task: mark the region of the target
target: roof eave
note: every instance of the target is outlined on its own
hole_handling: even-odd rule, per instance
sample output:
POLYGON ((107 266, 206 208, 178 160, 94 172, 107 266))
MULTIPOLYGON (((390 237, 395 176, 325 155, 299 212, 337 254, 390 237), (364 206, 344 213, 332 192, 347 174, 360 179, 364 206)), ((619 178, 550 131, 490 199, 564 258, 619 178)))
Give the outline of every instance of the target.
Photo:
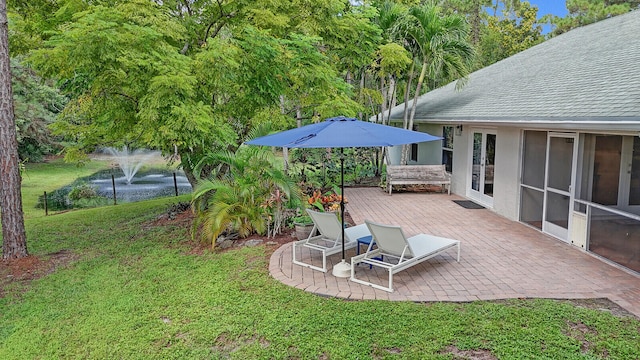
POLYGON ((483 127, 493 127, 502 126, 535 129, 558 130, 586 130, 601 131, 605 130, 620 131, 631 131, 640 132, 640 116, 634 116, 630 117, 604 118, 556 119, 497 119, 467 118, 447 118, 417 119, 413 121, 416 123, 432 123, 458 125, 467 125, 483 127))

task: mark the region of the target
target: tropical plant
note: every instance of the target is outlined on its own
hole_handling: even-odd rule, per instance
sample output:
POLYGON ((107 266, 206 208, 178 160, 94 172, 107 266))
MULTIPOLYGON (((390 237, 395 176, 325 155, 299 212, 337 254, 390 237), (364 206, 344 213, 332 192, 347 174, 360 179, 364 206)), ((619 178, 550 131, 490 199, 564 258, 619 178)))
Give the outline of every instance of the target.
POLYGON ((269 148, 241 146, 235 152, 221 151, 207 155, 202 161, 215 169, 213 176, 198 183, 194 192, 192 203, 198 215, 194 226, 202 230, 203 236, 215 246, 215 242, 220 234, 226 231, 233 232, 244 238, 254 233, 273 235, 279 231, 287 216, 287 209, 294 208, 300 203, 300 191, 294 181, 289 178, 279 166, 279 162, 269 148))
MULTIPOLYGON (((342 200, 343 202, 343 197, 340 193, 339 187, 332 190, 323 193, 321 190, 316 190, 309 196, 307 200, 309 205, 310 205, 321 211, 329 211, 336 212, 340 210, 340 204, 342 200)), ((346 204, 347 200, 345 196, 344 201, 346 204)))
MULTIPOLYGON (((412 129, 418 97, 426 77, 435 82, 446 82, 457 79, 465 78, 470 73, 470 65, 475 53, 472 44, 468 41, 469 27, 464 17, 457 15, 443 15, 440 7, 431 2, 423 5, 411 7, 406 15, 400 18, 394 28, 394 32, 406 45, 421 64, 421 69, 416 88, 410 114, 406 116, 408 110, 405 102, 404 129, 412 129)), ((401 162, 406 164, 407 148, 405 145, 401 162)), ((410 86, 413 75, 411 71, 407 86, 410 86)), ((409 88, 404 93, 409 94, 409 88)), ((457 84, 462 85, 463 81, 457 84)))
POLYGON ((74 186, 69 193, 68 197, 71 202, 73 208, 87 208, 103 206, 110 204, 110 199, 100 195, 95 187, 87 183, 80 182, 79 184, 74 186))
POLYGON ((46 197, 40 195, 36 207, 39 208, 45 208, 44 202, 47 201, 46 208, 50 211, 58 211, 72 209, 96 207, 109 205, 112 200, 100 195, 95 187, 84 181, 87 179, 78 179, 73 183, 56 190, 49 192, 46 197))
POLYGON ((291 221, 294 225, 302 225, 304 226, 313 224, 313 220, 312 220, 311 216, 305 213, 305 215, 301 214, 292 218, 291 221))

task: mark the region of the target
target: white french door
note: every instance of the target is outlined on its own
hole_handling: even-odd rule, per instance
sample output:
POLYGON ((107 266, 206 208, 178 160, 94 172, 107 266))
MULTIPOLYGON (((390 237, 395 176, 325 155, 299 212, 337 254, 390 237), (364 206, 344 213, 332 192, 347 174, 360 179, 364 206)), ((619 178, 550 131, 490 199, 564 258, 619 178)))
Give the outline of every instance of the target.
POLYGON ((495 158, 496 134, 495 130, 474 129, 472 135, 471 153, 470 156, 471 162, 469 187, 467 192, 467 196, 488 207, 493 207, 494 178, 495 158))

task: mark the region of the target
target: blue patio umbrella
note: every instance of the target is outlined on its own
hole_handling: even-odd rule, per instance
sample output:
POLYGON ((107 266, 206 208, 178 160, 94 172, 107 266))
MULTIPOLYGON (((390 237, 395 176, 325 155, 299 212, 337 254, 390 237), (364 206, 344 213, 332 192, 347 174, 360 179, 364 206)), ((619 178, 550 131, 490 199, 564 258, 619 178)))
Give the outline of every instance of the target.
MULTIPOLYGON (((294 148, 340 148, 342 153, 344 148, 361 147, 384 147, 439 140, 443 138, 427 134, 369 122, 360 121, 356 119, 341 116, 327 119, 325 121, 257 138, 246 142, 249 145, 257 145, 294 148)), ((341 156, 341 183, 342 199, 344 199, 344 156, 341 156)), ((349 266, 345 262, 344 233, 344 215, 342 218, 343 231, 342 236, 342 266, 349 266)), ((341 214, 344 214, 344 200, 340 204, 341 214)), ((334 266, 334 275, 338 275, 334 266)), ((343 273, 343 278, 347 274, 343 273)), ((341 271, 350 270, 350 268, 341 271)))

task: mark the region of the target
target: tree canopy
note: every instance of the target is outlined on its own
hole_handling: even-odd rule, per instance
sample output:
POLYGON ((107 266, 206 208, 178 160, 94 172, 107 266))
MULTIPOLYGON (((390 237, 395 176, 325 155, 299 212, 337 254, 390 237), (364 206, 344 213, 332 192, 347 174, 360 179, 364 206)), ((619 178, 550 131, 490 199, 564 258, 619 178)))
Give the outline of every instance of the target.
MULTIPOLYGON (((235 150, 252 128, 270 120, 282 129, 336 115, 369 117, 432 89, 443 85, 543 41, 536 7, 519 0, 362 1, 326 0, 255 1, 233 0, 92 0, 28 1, 18 0, 9 4, 10 44, 13 54, 22 54, 42 78, 54 80, 68 102, 52 127, 55 134, 68 140, 67 156, 71 159, 98 146, 119 146, 148 147, 179 155, 188 173, 208 151, 235 150), (448 23, 432 43, 428 38, 436 23, 448 23), (439 9, 420 25, 418 10, 439 9)), ((605 0, 567 0, 570 16, 565 19, 551 19, 558 32, 582 24, 594 13, 612 15, 638 6, 637 2, 605 0)))
POLYGON ((568 10, 568 14, 566 17, 550 16, 546 18, 554 27, 552 35, 558 35, 578 27, 586 25, 614 16, 618 15, 640 8, 640 0, 566 0, 566 6, 568 10))

